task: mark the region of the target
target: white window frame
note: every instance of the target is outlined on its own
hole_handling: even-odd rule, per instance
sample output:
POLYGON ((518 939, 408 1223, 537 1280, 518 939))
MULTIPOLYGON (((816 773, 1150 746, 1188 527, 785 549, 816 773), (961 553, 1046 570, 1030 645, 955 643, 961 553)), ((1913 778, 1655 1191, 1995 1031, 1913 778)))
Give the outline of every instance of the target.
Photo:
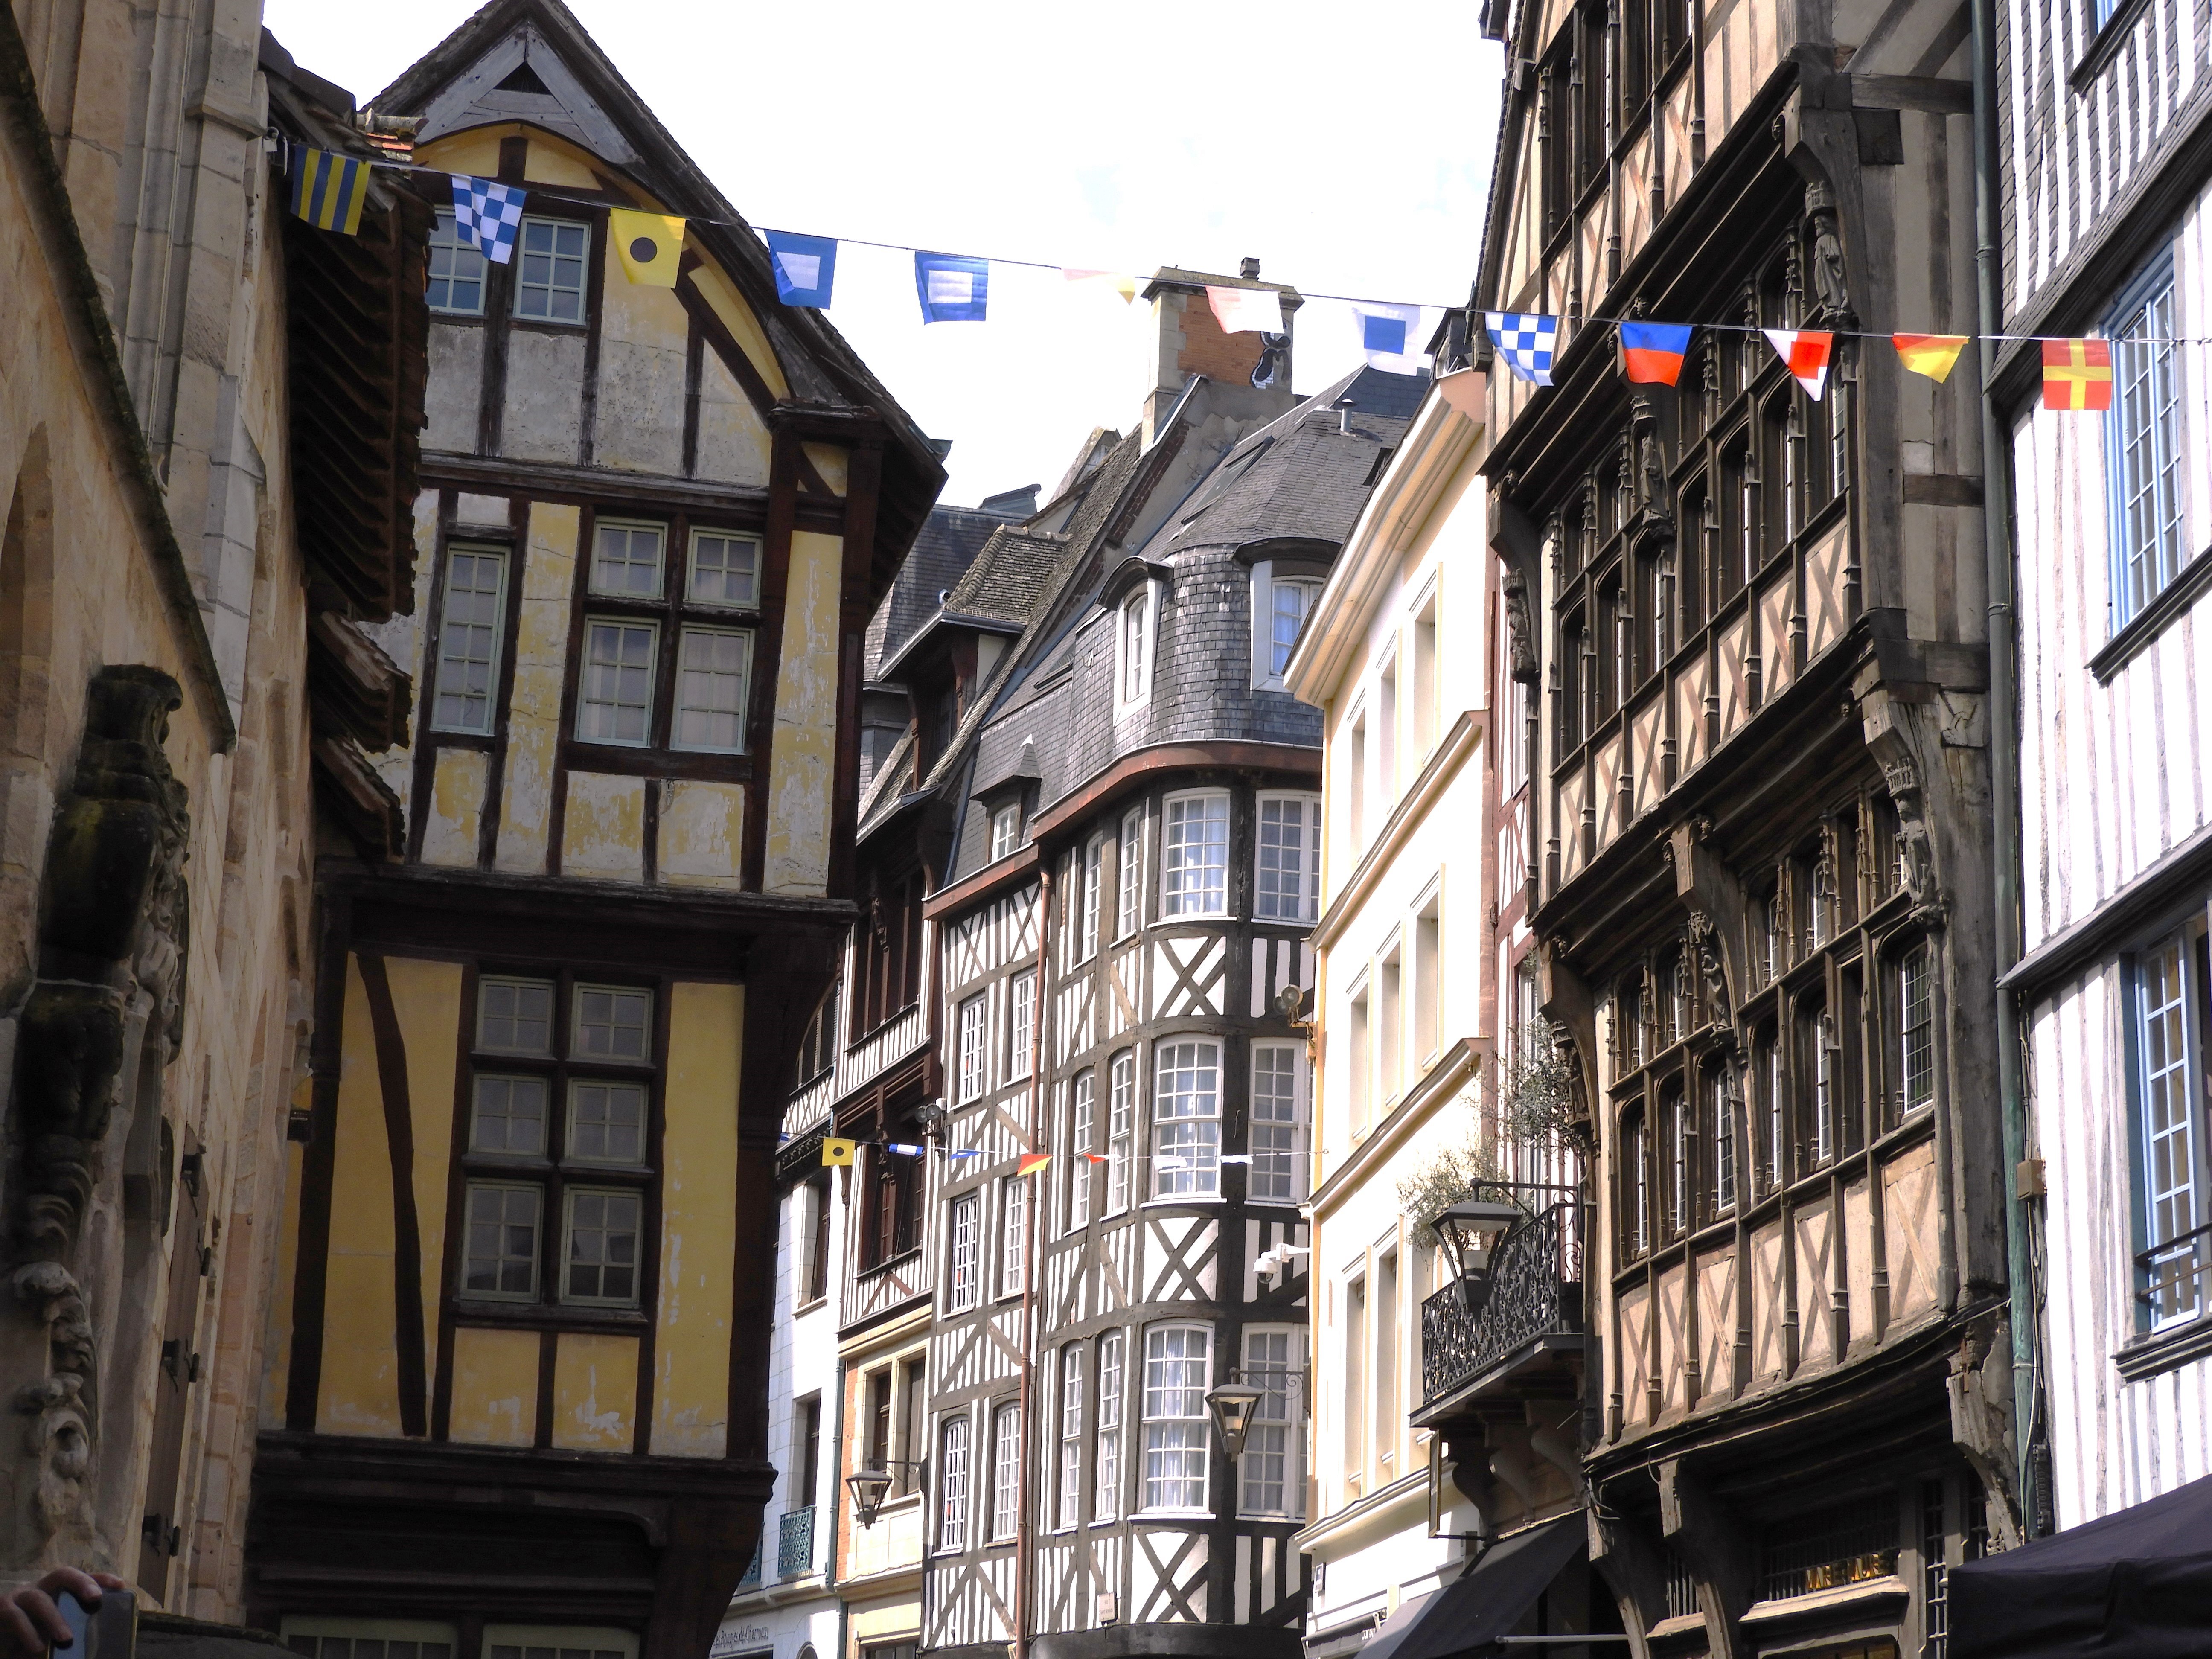
POLYGON ((2162 1310, 2156 1291, 2141 1304, 2150 1331, 2171 1330, 2204 1317, 2212 1299, 2212 1239, 2191 1231, 2204 1224, 2212 1205, 2212 1150, 2207 1145, 2202 989, 2197 951, 2203 929, 2192 921, 2136 953, 2130 975, 2129 1015, 2131 1021, 2130 1085, 2138 1163, 2136 1179, 2142 1242, 2148 1252, 2183 1239, 2180 1247, 2152 1258, 2148 1271, 2130 1275, 2137 1289, 2147 1289, 2164 1279, 2177 1280, 2162 1310), (2192 1256, 2197 1265, 2191 1281, 2185 1269, 2192 1256))
MULTIPOLYGON (((616 1188, 571 1186, 563 1194, 559 1290, 559 1299, 564 1305, 632 1310, 641 1305, 647 1233, 645 1194, 638 1188, 616 1188), (569 1271, 574 1261, 574 1236, 577 1226, 575 1213, 580 1201, 590 1198, 624 1200, 636 1206, 635 1218, 632 1227, 631 1291, 626 1296, 586 1295, 570 1291, 569 1271)), ((610 1264, 602 1261, 602 1271, 610 1264)))
POLYGON ((1244 1363, 1240 1380, 1263 1391, 1255 1406, 1244 1451, 1239 1458, 1236 1474, 1238 1516, 1259 1518, 1301 1520, 1304 1511, 1304 1369, 1295 1362, 1304 1351, 1304 1329, 1287 1326, 1246 1326, 1241 1336, 1244 1363), (1254 1487, 1279 1483, 1282 1502, 1279 1506, 1253 1502, 1254 1487), (1280 1475, 1273 1474, 1262 1460, 1280 1458, 1280 1475))
POLYGON ((456 215, 451 207, 439 210, 429 241, 426 291, 428 307, 434 315, 481 317, 486 314, 489 261, 476 243, 461 240, 456 215), (477 297, 474 307, 451 303, 452 285, 457 282, 475 283, 477 297), (447 283, 448 303, 441 304, 428 298, 433 283, 441 281, 447 283), (437 269, 440 254, 447 255, 447 269, 441 276, 437 269), (465 270, 472 269, 473 275, 464 274, 465 270))
POLYGON ((2130 343, 2125 337, 2154 335, 2171 340, 2179 332, 2179 301, 2171 252, 2164 252, 2131 281, 2121 303, 2114 308, 2105 331, 2117 337, 2112 348, 2114 404, 2105 426, 2112 546, 2110 627, 2114 633, 2151 606, 2190 562, 2193 551, 2188 522, 2185 415, 2190 372, 2176 343, 2130 343))
MULTIPOLYGON (((545 1188, 538 1182, 470 1179, 464 1187, 464 1227, 456 1294, 463 1299, 527 1304, 541 1301, 547 1219, 545 1188), (523 1192, 530 1195, 536 1207, 532 1226, 531 1279, 528 1289, 521 1291, 471 1288, 468 1283, 473 1256, 468 1234, 477 1223, 475 1203, 478 1194, 523 1192)), ((515 1259, 506 1255, 503 1245, 500 1255, 489 1259, 499 1265, 515 1259)), ((515 1224, 502 1218, 494 1224, 503 1228, 515 1224)))
POLYGON ((981 1193, 973 1191, 951 1198, 948 1207, 946 1298, 948 1312, 962 1312, 972 1310, 980 1304, 981 1285, 981 1193))
POLYGON ((1208 1327, 1185 1322, 1152 1326, 1145 1331, 1145 1356, 1140 1401, 1142 1465, 1139 1510, 1145 1514, 1211 1515, 1212 1427, 1205 1395, 1212 1385, 1212 1331, 1208 1327))
POLYGON ((1167 796, 1164 802, 1158 915, 1163 920, 1226 916, 1229 913, 1229 881, 1232 815, 1230 794, 1223 789, 1182 791, 1167 796), (1218 846, 1212 836, 1215 806, 1218 807, 1218 846))
MULTIPOLYGON (((757 611, 759 607, 760 575, 764 560, 763 538, 755 534, 710 526, 694 526, 690 532, 690 546, 685 574, 684 602, 689 605, 729 611, 757 611), (710 540, 722 543, 726 550, 744 545, 750 550, 750 565, 745 572, 749 583, 749 596, 743 598, 702 596, 698 590, 702 574, 699 560, 702 542, 710 540)), ((718 579, 728 575, 731 568, 726 564, 721 571, 714 573, 718 579)))
POLYGON ((1139 1108, 1138 1052, 1132 1048, 1112 1055, 1109 1067, 1108 1188, 1105 1212, 1111 1217, 1128 1210, 1133 1196, 1136 1122, 1139 1108))
POLYGON ((1253 920, 1310 926, 1319 919, 1320 878, 1322 803, 1320 795, 1301 792, 1261 792, 1255 799, 1253 901, 1253 920), (1268 868, 1270 854, 1286 851, 1285 833, 1295 827, 1297 867, 1286 871, 1279 856, 1274 871, 1268 868))
POLYGON ((1912 945, 1897 958, 1899 1030, 1898 1071, 1900 1117, 1935 1104, 1937 1050, 1935 1018, 1934 952, 1931 942, 1923 939, 1912 945))
POLYGON ((1013 975, 1009 983, 1009 1007, 1007 1062, 1003 1076, 1010 1082, 1030 1078, 1032 1069, 1032 1048, 1036 1036, 1037 975, 1034 968, 1013 975))
POLYGON ((1297 639, 1309 623, 1326 582, 1321 576, 1300 574, 1277 575, 1272 561, 1255 563, 1251 586, 1252 655, 1252 684, 1255 689, 1285 691, 1284 675, 1297 639), (1299 629, 1290 642, 1279 641, 1275 637, 1277 618, 1275 603, 1278 590, 1302 592, 1305 600, 1299 615, 1299 629))
POLYGON ((1086 1227, 1090 1219, 1095 1168, 1090 1155, 1096 1150, 1097 1117, 1097 1071, 1093 1067, 1079 1073, 1071 1082, 1064 1221, 1064 1231, 1073 1232, 1086 1227))
POLYGON ((1079 962, 1090 961, 1098 949, 1103 899, 1101 890, 1105 837, 1103 832, 1094 833, 1085 843, 1080 869, 1081 890, 1079 962))
POLYGON ((572 1018, 568 1054, 569 1059, 639 1066, 651 1065, 654 1038, 654 993, 641 987, 579 982, 573 987, 572 1018), (642 1011, 641 1021, 627 1021, 614 1018, 601 1021, 587 1018, 588 998, 607 996, 611 1016, 629 1004, 642 1011), (635 1030, 638 1045, 636 1053, 621 1052, 613 1048, 593 1048, 589 1033, 603 1029, 611 1035, 635 1030))
POLYGON ((739 754, 746 751, 754 656, 752 630, 746 629, 686 623, 679 629, 676 694, 672 718, 671 749, 688 752, 739 754), (738 694, 736 708, 726 709, 695 703, 689 699, 692 676, 704 675, 719 679, 726 674, 724 669, 694 667, 688 659, 692 641, 711 638, 739 640, 743 646, 743 662, 736 675, 738 694), (696 714, 714 718, 735 718, 736 738, 729 744, 686 740, 684 736, 685 715, 696 714))
MULTIPOLYGON (((645 1164, 651 1121, 651 1087, 644 1079, 615 1078, 596 1073, 570 1076, 566 1106, 563 1150, 566 1161, 607 1168, 633 1168, 645 1164), (607 1154, 593 1157, 577 1150, 581 1138, 579 1123, 580 1097, 585 1091, 605 1090, 611 1097, 617 1091, 635 1092, 640 1109, 635 1128, 638 1151, 635 1157, 625 1158, 607 1154)), ((610 1116, 606 1123, 611 1140, 617 1126, 610 1116)))
POLYGON ((607 518, 595 521, 588 555, 587 593, 591 596, 656 603, 663 598, 666 579, 668 526, 654 520, 607 518), (611 531, 623 534, 624 557, 617 563, 624 573, 642 568, 651 571, 651 586, 644 588, 606 585, 601 581, 601 538, 611 531), (648 566, 629 556, 634 552, 639 534, 651 535, 653 556, 648 566))
POLYGON ((1079 1341, 1062 1345, 1059 1360, 1059 1453, 1056 1474, 1054 1530, 1065 1532, 1074 1529, 1080 1522, 1082 1460, 1084 1440, 1085 1394, 1083 1346, 1079 1341))
POLYGON ((1146 890, 1144 868, 1146 814, 1141 805, 1130 808, 1122 817, 1117 857, 1116 939, 1127 938, 1140 929, 1143 924, 1143 900, 1146 890))
POLYGON ((988 1088, 988 1007, 987 994, 981 991, 958 1003, 956 1011, 956 1103, 965 1103, 981 1098, 988 1088))
POLYGON ((1224 1046, 1218 1039, 1196 1036, 1167 1036, 1152 1042, 1153 1066, 1151 1198, 1173 1201, 1209 1200, 1219 1197, 1224 1046), (1186 1090, 1180 1083, 1186 1072, 1191 1075, 1192 1085, 1186 1090), (1203 1080, 1210 1071, 1210 1091, 1203 1080), (1186 1100, 1193 1109, 1181 1109, 1186 1100), (1173 1073, 1174 1084, 1163 1073, 1173 1073))
POLYGON ((939 1438, 939 1509, 936 1547, 940 1553, 958 1553, 967 1547, 968 1519, 972 1430, 969 1416, 964 1412, 946 1418, 940 1425, 939 1438))
POLYGON ((1250 1044, 1250 1089, 1248 1096, 1251 1159, 1246 1202, 1255 1205, 1297 1205, 1304 1198, 1303 1167, 1310 1111, 1310 1079, 1304 1043, 1294 1041, 1255 1041, 1250 1044), (1263 1091, 1263 1075, 1271 1085, 1282 1078, 1280 1061, 1289 1060, 1291 1117, 1286 1121, 1277 1116, 1261 1117, 1262 1099, 1279 1105, 1279 1091, 1271 1086, 1263 1091), (1287 1136, 1283 1146, 1261 1146, 1263 1129, 1271 1136, 1286 1129, 1287 1136), (1283 1193, 1272 1191, 1276 1160, 1281 1159, 1283 1193), (1270 1190, 1263 1191, 1263 1158, 1268 1160, 1265 1173, 1270 1190))
MULTIPOLYGON (((520 320, 563 328, 585 328, 589 323, 589 297, 593 237, 591 224, 546 216, 525 215, 520 222, 512 260, 513 289, 510 309, 512 316, 520 320), (583 241, 579 282, 573 290, 558 283, 531 283, 525 282, 526 259, 538 256, 526 246, 533 227, 550 227, 558 229, 573 229, 581 232, 583 241), (551 295, 572 291, 575 294, 578 314, 573 318, 552 316, 551 295), (547 295, 547 311, 541 314, 524 310, 525 295, 539 290, 547 295)), ((541 256, 554 258, 568 258, 556 252, 541 256)))
POLYGON ((1093 1524, 1113 1523, 1120 1519, 1122 1475, 1121 1454, 1127 1387, 1127 1340, 1121 1329, 1103 1332, 1098 1340, 1097 1455, 1091 1506, 1093 1524))
POLYGON ((1019 802, 1004 804, 990 814, 990 839, 989 861, 994 862, 1013 854, 1021 845, 1022 814, 1019 802))
POLYGON ((1000 1233, 998 1270, 998 1294, 1002 1299, 1019 1296, 1024 1288, 1027 1259, 1028 1182, 1031 1178, 1017 1174, 1002 1176, 1000 1182, 1000 1233))
POLYGON ((1115 614, 1115 632, 1114 706, 1117 718, 1142 708, 1151 702, 1155 668, 1158 605, 1156 583, 1147 580, 1138 584, 1117 603, 1115 614))
MULTIPOLYGON (((501 659, 510 562, 505 549, 458 542, 447 550, 446 582, 441 596, 436 683, 432 699, 433 731, 490 735, 495 728, 501 686, 501 659), (457 620, 454 612, 456 591, 452 583, 457 560, 469 558, 472 575, 481 562, 490 562, 497 576, 489 592, 490 619, 488 625, 473 620, 457 620), (473 646, 479 630, 488 635, 488 647, 482 656, 454 653, 456 634, 465 635, 473 646), (465 705, 481 699, 481 720, 448 716, 444 710, 448 697, 465 705), (480 668, 485 683, 481 692, 465 685, 449 686, 448 676, 480 668)), ((469 599, 484 599, 487 590, 475 586, 460 592, 469 599)))
POLYGON ((1021 1495, 1021 1402, 1017 1400, 996 1403, 991 1413, 993 1437, 993 1485, 988 1542, 997 1543, 1012 1540, 1019 1526, 1021 1495))
MULTIPOLYGON (((580 665, 575 732, 577 741, 611 746, 651 748, 653 740, 653 727, 658 668, 659 623, 652 620, 631 617, 586 615, 584 628, 585 659, 580 665), (646 687, 643 734, 636 738, 595 735, 586 730, 588 714, 596 709, 619 711, 638 706, 592 695, 592 676, 611 666, 592 661, 592 630, 602 628, 619 630, 621 634, 642 633, 650 641, 645 668, 646 687)), ((618 675, 630 665, 617 660, 611 668, 618 675)))
POLYGON ((551 1057, 556 989, 556 981, 517 976, 483 976, 478 980, 475 1048, 478 1052, 544 1058, 551 1057), (501 990, 544 993, 544 1005, 542 1018, 547 1032, 545 1043, 536 1048, 493 1042, 485 1036, 493 992, 501 990))

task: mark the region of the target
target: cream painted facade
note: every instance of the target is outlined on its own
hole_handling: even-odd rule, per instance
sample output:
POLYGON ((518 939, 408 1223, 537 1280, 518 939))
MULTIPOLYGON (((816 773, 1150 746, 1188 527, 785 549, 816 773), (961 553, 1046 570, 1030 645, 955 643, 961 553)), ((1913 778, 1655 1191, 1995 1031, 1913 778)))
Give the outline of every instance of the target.
POLYGON ((1476 1529, 1463 1504, 1431 1510, 1430 1435, 1408 1424, 1422 1393, 1421 1304, 1446 1280, 1432 1237, 1406 1214, 1399 1185, 1493 1132, 1482 1114, 1495 1043, 1492 717, 1498 654, 1481 461, 1484 429, 1431 390, 1322 592, 1285 678, 1287 688, 1325 711, 1323 912, 1312 939, 1321 956, 1312 1194, 1313 1518, 1297 1541, 1315 1560, 1308 1650, 1349 1650, 1405 1599, 1431 1591, 1464 1552, 1448 1534, 1476 1529))

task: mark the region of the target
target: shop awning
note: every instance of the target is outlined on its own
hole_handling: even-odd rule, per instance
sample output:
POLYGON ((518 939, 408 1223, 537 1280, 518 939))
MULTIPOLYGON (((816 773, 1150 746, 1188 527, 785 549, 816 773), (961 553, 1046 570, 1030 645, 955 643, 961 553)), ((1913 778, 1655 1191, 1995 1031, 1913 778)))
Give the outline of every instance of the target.
POLYGON ((1954 1659, 2203 1659, 2212 1643, 2212 1476, 2015 1550, 1956 1567, 1949 1576, 1950 1644, 1954 1659))
POLYGON ((1510 1537, 1486 1552, 1461 1577, 1416 1601, 1407 1603, 1382 1625, 1360 1655, 1360 1659, 1464 1659, 1490 1651, 1499 1637, 1513 1631, 1562 1568, 1582 1553, 1587 1544, 1587 1522, 1579 1511, 1510 1537))

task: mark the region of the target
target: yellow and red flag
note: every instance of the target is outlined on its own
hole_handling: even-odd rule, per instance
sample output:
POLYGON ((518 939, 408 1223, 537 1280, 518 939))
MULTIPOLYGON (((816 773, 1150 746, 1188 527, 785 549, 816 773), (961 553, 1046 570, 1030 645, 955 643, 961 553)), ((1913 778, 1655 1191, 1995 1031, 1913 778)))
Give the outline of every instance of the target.
POLYGON ((1051 1160, 1050 1153, 1024 1153, 1020 1158, 1018 1165, 1018 1175, 1027 1176, 1042 1170, 1048 1167, 1051 1160))
POLYGON ((2109 342, 2101 339, 2079 338, 2043 341, 2043 406, 2048 410, 2109 410, 2112 402, 2114 380, 2109 342))
POLYGON ((1894 333, 1892 339, 1904 368, 1940 383, 1945 380, 1971 337, 1900 333, 1894 333))

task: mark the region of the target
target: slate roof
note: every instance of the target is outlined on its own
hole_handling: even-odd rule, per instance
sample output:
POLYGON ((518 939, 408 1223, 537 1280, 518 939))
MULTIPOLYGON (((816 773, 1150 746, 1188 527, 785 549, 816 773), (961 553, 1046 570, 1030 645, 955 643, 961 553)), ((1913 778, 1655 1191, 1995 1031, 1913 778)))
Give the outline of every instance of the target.
POLYGON ((940 595, 956 587, 971 567, 992 533, 1007 524, 1005 515, 980 509, 939 506, 932 510, 913 547, 870 621, 866 639, 865 676, 872 681, 878 678, 881 667, 938 612, 940 595))
POLYGON ((957 617, 986 618, 1019 626, 1027 623, 1048 590, 1067 544, 1062 537, 1005 526, 994 532, 944 605, 946 611, 957 617))

